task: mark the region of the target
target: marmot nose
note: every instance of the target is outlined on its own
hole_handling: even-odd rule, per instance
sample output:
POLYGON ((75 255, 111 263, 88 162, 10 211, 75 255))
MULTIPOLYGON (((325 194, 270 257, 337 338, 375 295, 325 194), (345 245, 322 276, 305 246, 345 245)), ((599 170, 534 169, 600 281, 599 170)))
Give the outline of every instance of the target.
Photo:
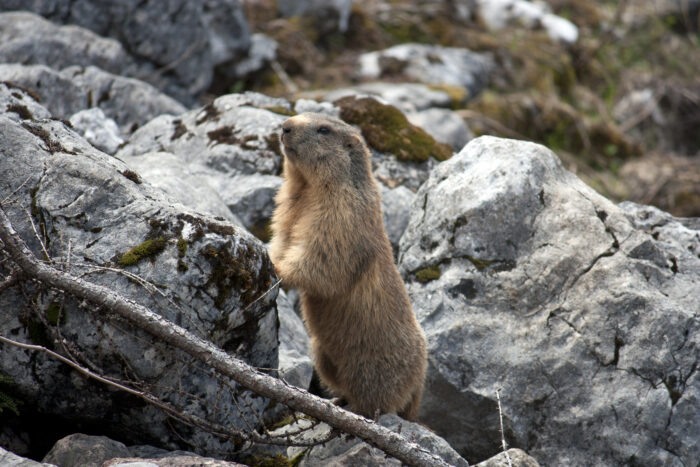
POLYGON ((291 126, 283 126, 282 130, 284 131, 282 132, 287 134, 291 132, 291 126))

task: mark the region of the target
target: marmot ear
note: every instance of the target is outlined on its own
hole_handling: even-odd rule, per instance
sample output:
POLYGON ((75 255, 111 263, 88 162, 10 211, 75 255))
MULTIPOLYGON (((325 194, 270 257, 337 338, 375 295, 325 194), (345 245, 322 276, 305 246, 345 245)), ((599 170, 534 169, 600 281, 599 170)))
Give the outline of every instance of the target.
POLYGON ((351 148, 356 145, 363 145, 362 141, 358 135, 351 135, 351 140, 346 143, 346 148, 351 148))

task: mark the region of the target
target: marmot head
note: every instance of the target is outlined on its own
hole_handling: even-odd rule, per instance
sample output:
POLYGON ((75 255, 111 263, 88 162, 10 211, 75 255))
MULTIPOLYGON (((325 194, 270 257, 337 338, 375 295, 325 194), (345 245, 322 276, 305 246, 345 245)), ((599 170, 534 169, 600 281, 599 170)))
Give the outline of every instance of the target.
POLYGON ((291 163, 309 182, 317 181, 327 183, 347 183, 356 185, 363 184, 371 177, 369 158, 369 152, 359 131, 341 120, 321 114, 313 113, 303 113, 286 120, 282 126, 281 140, 286 158, 285 163, 291 163))

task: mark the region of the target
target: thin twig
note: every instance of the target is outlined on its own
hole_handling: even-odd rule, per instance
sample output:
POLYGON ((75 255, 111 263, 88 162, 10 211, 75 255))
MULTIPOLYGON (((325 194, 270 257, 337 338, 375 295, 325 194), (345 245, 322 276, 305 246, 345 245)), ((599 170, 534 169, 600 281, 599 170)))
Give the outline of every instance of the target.
POLYGON ((502 447, 504 453, 509 467, 512 467, 512 463, 510 457, 508 453, 508 449, 506 441, 505 442, 503 423, 503 417, 500 399, 500 395, 499 395, 501 388, 498 388, 495 392, 497 401, 499 418, 500 426, 500 431, 502 447))
POLYGON ((33 230, 36 238, 39 242, 43 251, 47 262, 52 263, 52 261, 50 255, 49 255, 44 243, 40 237, 40 236, 33 221, 33 219, 31 215, 28 210, 24 207, 24 211, 27 216, 29 220, 33 230))
POLYGON ((392 431, 361 416, 337 407, 329 401, 313 395, 302 389, 288 386, 275 378, 255 370, 245 363, 217 347, 212 343, 169 321, 147 308, 122 296, 109 288, 79 279, 37 260, 18 235, 4 211, 0 205, 0 237, 13 260, 29 276, 48 285, 89 301, 114 313, 163 342, 182 350, 245 387, 262 396, 272 399, 327 423, 336 428, 370 443, 390 455, 411 466, 422 467, 445 467, 449 465, 441 457, 406 439, 392 431))
POLYGON ((15 194, 32 178, 33 174, 30 174, 16 189, 1 201, 0 200, 0 204, 5 205, 6 205, 7 200, 13 196, 15 194))
MULTIPOLYGON (((161 401, 151 394, 137 390, 108 378, 95 373, 74 361, 43 346, 24 343, 12 340, 0 335, 0 342, 15 346, 26 350, 43 352, 69 366, 85 376, 135 396, 161 409, 182 422, 205 429, 216 436, 221 438, 269 444, 281 445, 285 446, 290 443, 279 441, 271 437, 259 436, 255 431, 245 432, 228 428, 193 415, 184 413, 161 401)), ((315 445, 311 443, 292 441, 293 445, 303 447, 315 445)))

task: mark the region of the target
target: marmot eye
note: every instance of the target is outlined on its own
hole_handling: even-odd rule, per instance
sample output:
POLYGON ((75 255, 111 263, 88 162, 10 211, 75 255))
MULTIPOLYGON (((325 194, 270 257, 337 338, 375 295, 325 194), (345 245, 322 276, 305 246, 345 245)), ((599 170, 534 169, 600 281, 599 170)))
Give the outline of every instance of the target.
POLYGON ((330 129, 326 126, 320 126, 317 131, 318 133, 322 134, 326 134, 330 133, 330 129))

